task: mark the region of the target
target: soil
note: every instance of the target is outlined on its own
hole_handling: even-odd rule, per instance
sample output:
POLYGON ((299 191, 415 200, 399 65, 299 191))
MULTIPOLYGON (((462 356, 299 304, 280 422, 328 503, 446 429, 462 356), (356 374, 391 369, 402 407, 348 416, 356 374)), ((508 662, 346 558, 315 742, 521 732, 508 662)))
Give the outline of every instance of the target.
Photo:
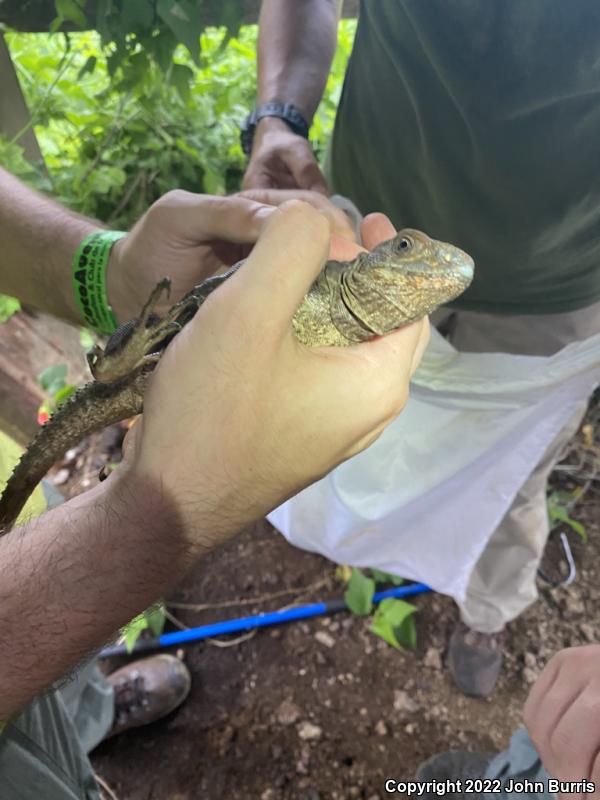
MULTIPOLYGON (((503 671, 496 692, 487 700, 466 699, 451 683, 444 663, 446 643, 457 616, 452 600, 433 593, 416 596, 418 643, 417 650, 400 653, 369 632, 369 620, 345 612, 272 628, 218 642, 192 644, 179 653, 192 672, 193 688, 184 706, 163 720, 107 741, 93 753, 95 771, 119 800, 255 800, 333 800, 385 798, 385 778, 412 779, 418 765, 433 754, 450 748, 495 751, 503 748, 520 721, 527 692, 551 656, 562 648, 596 641, 600 618, 600 484, 594 470, 599 468, 600 405, 597 397, 564 463, 552 476, 552 488, 570 491, 579 486, 585 491, 570 514, 587 528, 587 544, 564 525, 552 534, 542 565, 545 574, 558 582, 568 571, 558 533, 567 532, 577 569, 576 580, 568 587, 552 587, 540 579, 538 602, 508 627, 503 671)), ((173 603, 207 605, 202 611, 170 606, 180 624, 192 626, 318 600, 341 597, 343 588, 330 561, 292 547, 263 520, 200 563, 170 599, 173 603)), ((66 484, 68 489, 86 468, 85 448, 75 457, 81 461, 66 484)), ((97 452, 118 446, 118 434, 109 448, 96 445, 93 472, 98 466, 97 452)))

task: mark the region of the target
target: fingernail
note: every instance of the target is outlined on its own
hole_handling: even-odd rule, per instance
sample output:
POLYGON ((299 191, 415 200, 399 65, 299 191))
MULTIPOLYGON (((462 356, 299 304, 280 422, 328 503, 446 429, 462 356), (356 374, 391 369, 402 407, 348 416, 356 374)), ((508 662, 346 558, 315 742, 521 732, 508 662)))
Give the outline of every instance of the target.
POLYGON ((256 218, 261 219, 265 219, 273 213, 276 209, 276 207, 272 206, 265 205, 258 209, 255 214, 256 218))

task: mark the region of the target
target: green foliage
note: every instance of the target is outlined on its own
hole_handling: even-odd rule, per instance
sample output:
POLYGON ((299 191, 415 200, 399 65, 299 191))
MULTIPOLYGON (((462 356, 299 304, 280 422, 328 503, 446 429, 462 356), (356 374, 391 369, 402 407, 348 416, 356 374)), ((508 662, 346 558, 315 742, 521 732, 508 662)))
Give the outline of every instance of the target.
POLYGON ((353 568, 347 589, 344 595, 344 599, 348 607, 353 613, 366 616, 371 613, 373 606, 372 598, 375 590, 375 581, 365 576, 360 569, 353 568))
POLYGON ((371 575, 377 583, 390 583, 396 586, 401 585, 404 581, 404 579, 398 576, 394 575, 390 573, 381 571, 375 568, 370 568, 371 575))
POLYGON ((0 294, 0 323, 4 322, 20 309, 20 304, 18 300, 9 296, 0 294))
MULTIPOLYGON (((185 95, 194 74, 178 69, 173 70, 172 57, 178 45, 184 45, 195 65, 200 66, 201 36, 205 28, 206 13, 210 6, 211 19, 218 26, 222 25, 226 28, 221 38, 222 43, 238 33, 244 14, 244 5, 236 0, 223 0, 217 3, 203 0, 100 0, 95 4, 95 13, 86 13, 84 0, 55 0, 56 17, 51 26, 51 32, 59 30, 64 23, 70 23, 80 30, 94 29, 99 32, 102 51, 109 74, 114 79, 117 90, 127 91, 143 83, 146 69, 157 67, 164 75, 166 80, 176 86, 185 95)), ((91 55, 79 75, 94 71, 98 58, 91 55)))
POLYGON ((414 649, 416 645, 416 627, 414 618, 415 606, 403 600, 394 598, 386 598, 379 604, 374 615, 371 627, 371 631, 382 638, 397 649, 409 648, 414 649))
POLYGON ((38 418, 44 414, 50 415, 57 407, 76 391, 77 386, 66 381, 68 368, 66 364, 57 364, 45 368, 38 376, 38 381, 43 390, 47 393, 48 399, 44 401, 38 410, 38 418))
POLYGON ((128 652, 132 651, 137 640, 145 630, 149 630, 155 636, 160 636, 164 628, 165 618, 165 610, 164 603, 159 602, 143 612, 136 617, 121 630, 121 634, 124 640, 128 652))
MULTIPOLYGON (((378 604, 374 614, 370 630, 397 649, 408 648, 414 649, 416 645, 416 627, 413 614, 416 610, 415 606, 403 600, 394 598, 386 598, 378 604)), ((344 599, 348 607, 352 612, 362 616, 366 616, 373 612, 373 597, 377 583, 386 584, 392 583, 397 586, 403 583, 403 579, 395 575, 372 568, 369 571, 373 577, 368 577, 362 570, 352 567, 347 589, 344 595, 344 599)))
POLYGON ((66 364, 57 364, 45 368, 38 376, 38 381, 42 389, 48 393, 53 394, 65 385, 65 380, 67 375, 68 369, 66 364))
MULTIPOLYGON (((224 47, 224 40, 236 27, 203 30, 196 62, 183 45, 166 48, 160 65, 153 35, 151 44, 137 37, 120 42, 127 50, 128 70, 137 69, 135 80, 129 80, 111 56, 120 50, 103 45, 116 31, 100 27, 100 35, 94 32, 63 35, 9 33, 6 37, 29 108, 50 177, 25 162, 17 141, 0 143, 0 164, 38 189, 49 192, 76 211, 98 218, 115 228, 129 228, 157 197, 174 188, 218 194, 239 190, 246 162, 239 144, 239 125, 255 102, 255 66, 256 26, 244 26, 224 47)), ((339 46, 325 96, 314 122, 311 135, 316 152, 323 157, 330 134, 346 63, 353 42, 355 22, 344 20, 340 26, 339 46)), ((102 0, 111 25, 126 24, 117 19, 119 3, 102 0)), ((143 2, 126 4, 130 14, 137 15, 143 2)))
POLYGON ((554 491, 549 494, 547 501, 547 506, 551 530, 562 524, 566 525, 579 535, 584 542, 587 542, 587 533, 583 524, 571 517, 571 511, 578 500, 578 492, 554 491))

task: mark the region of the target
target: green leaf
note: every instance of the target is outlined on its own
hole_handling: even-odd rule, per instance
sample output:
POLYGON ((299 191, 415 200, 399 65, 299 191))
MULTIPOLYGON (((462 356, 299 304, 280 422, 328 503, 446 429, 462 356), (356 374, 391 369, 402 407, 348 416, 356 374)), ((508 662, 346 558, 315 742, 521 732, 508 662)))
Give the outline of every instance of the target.
POLYGON ((400 650, 405 647, 413 649, 416 647, 416 627, 414 619, 415 606, 403 600, 393 598, 389 598, 382 601, 378 606, 372 621, 371 631, 382 638, 395 648, 400 650))
POLYGON ((568 526, 581 537, 584 542, 587 542, 587 532, 584 525, 570 516, 568 508, 565 504, 574 505, 577 499, 571 492, 555 491, 550 494, 547 501, 548 507, 548 513, 552 528, 556 528, 556 523, 562 523, 568 526))
POLYGON ((184 103, 188 101, 190 97, 190 86, 194 76, 192 70, 187 66, 173 63, 169 80, 175 87, 184 103))
POLYGON ((375 568, 370 568, 370 571, 376 583, 391 583, 396 586, 401 585, 404 581, 404 579, 400 577, 387 572, 381 571, 375 568))
POLYGON ((58 389, 54 394, 54 403, 58 406, 74 393, 77 389, 76 385, 71 384, 67 384, 58 389))
POLYGON ((51 391, 52 387, 61 384, 54 390, 57 391, 65 382, 68 369, 66 364, 59 364, 49 366, 39 373, 37 380, 41 387, 46 391, 52 393, 51 391))
POLYGON ((0 294, 0 323, 7 321, 13 314, 20 310, 21 306, 19 301, 15 298, 0 294))
POLYGON ((77 79, 79 80, 86 74, 91 74, 94 72, 97 62, 97 57, 94 55, 88 57, 84 65, 82 66, 77 75, 77 79))
POLYGON ((144 612, 145 617, 149 627, 154 636, 160 636, 163 632, 165 621, 165 610, 164 603, 161 602, 156 604, 144 612))
POLYGON ((83 29, 87 27, 88 23, 80 3, 76 0, 55 0, 55 5, 58 16, 65 20, 71 21, 83 29))
POLYGON ((137 640, 145 630, 150 629, 154 636, 159 636, 162 632, 164 625, 165 617, 164 610, 164 605, 161 601, 143 612, 121 629, 121 633, 124 639, 127 650, 131 653, 137 640))
POLYGON ((125 0, 122 5, 122 11, 120 12, 119 19, 121 30, 125 33, 130 33, 147 30, 151 29, 154 19, 154 8, 150 0, 125 0))
POLYGON ((158 0, 155 11, 176 36, 178 41, 186 46, 195 63, 199 66, 200 62, 200 38, 203 28, 198 10, 195 4, 187 0, 158 0))
POLYGON ((344 599, 349 609, 354 613, 360 615, 365 616, 371 613, 373 606, 372 598, 375 590, 375 581, 365 576, 360 569, 353 568, 347 589, 344 595, 344 599))
POLYGON ((156 63, 162 72, 166 73, 172 62, 174 49, 177 45, 177 40, 170 30, 161 29, 157 36, 152 38, 152 50, 156 63))
POLYGON ((148 623, 143 613, 136 617, 129 623, 120 630, 123 637, 128 653, 131 653, 137 640, 143 631, 148 628, 148 623))

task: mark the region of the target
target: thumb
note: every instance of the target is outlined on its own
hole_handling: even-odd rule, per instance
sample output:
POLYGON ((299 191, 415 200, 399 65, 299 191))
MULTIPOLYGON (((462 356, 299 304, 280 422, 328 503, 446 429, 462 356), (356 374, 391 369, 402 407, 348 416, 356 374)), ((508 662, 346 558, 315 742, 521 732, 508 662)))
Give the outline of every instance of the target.
POLYGON ((312 283, 320 272, 327 257, 330 232, 329 220, 306 203, 294 200, 286 203, 275 209, 256 245, 243 267, 230 281, 238 286, 240 306, 256 316, 256 309, 263 309, 271 322, 286 328, 312 283))
POLYGON ((181 190, 176 190, 165 195, 156 205, 156 212, 160 209, 164 222, 181 237, 194 245, 204 241, 216 239, 238 244, 255 242, 259 235, 266 220, 274 210, 271 206, 239 195, 223 197, 196 194, 181 190))

